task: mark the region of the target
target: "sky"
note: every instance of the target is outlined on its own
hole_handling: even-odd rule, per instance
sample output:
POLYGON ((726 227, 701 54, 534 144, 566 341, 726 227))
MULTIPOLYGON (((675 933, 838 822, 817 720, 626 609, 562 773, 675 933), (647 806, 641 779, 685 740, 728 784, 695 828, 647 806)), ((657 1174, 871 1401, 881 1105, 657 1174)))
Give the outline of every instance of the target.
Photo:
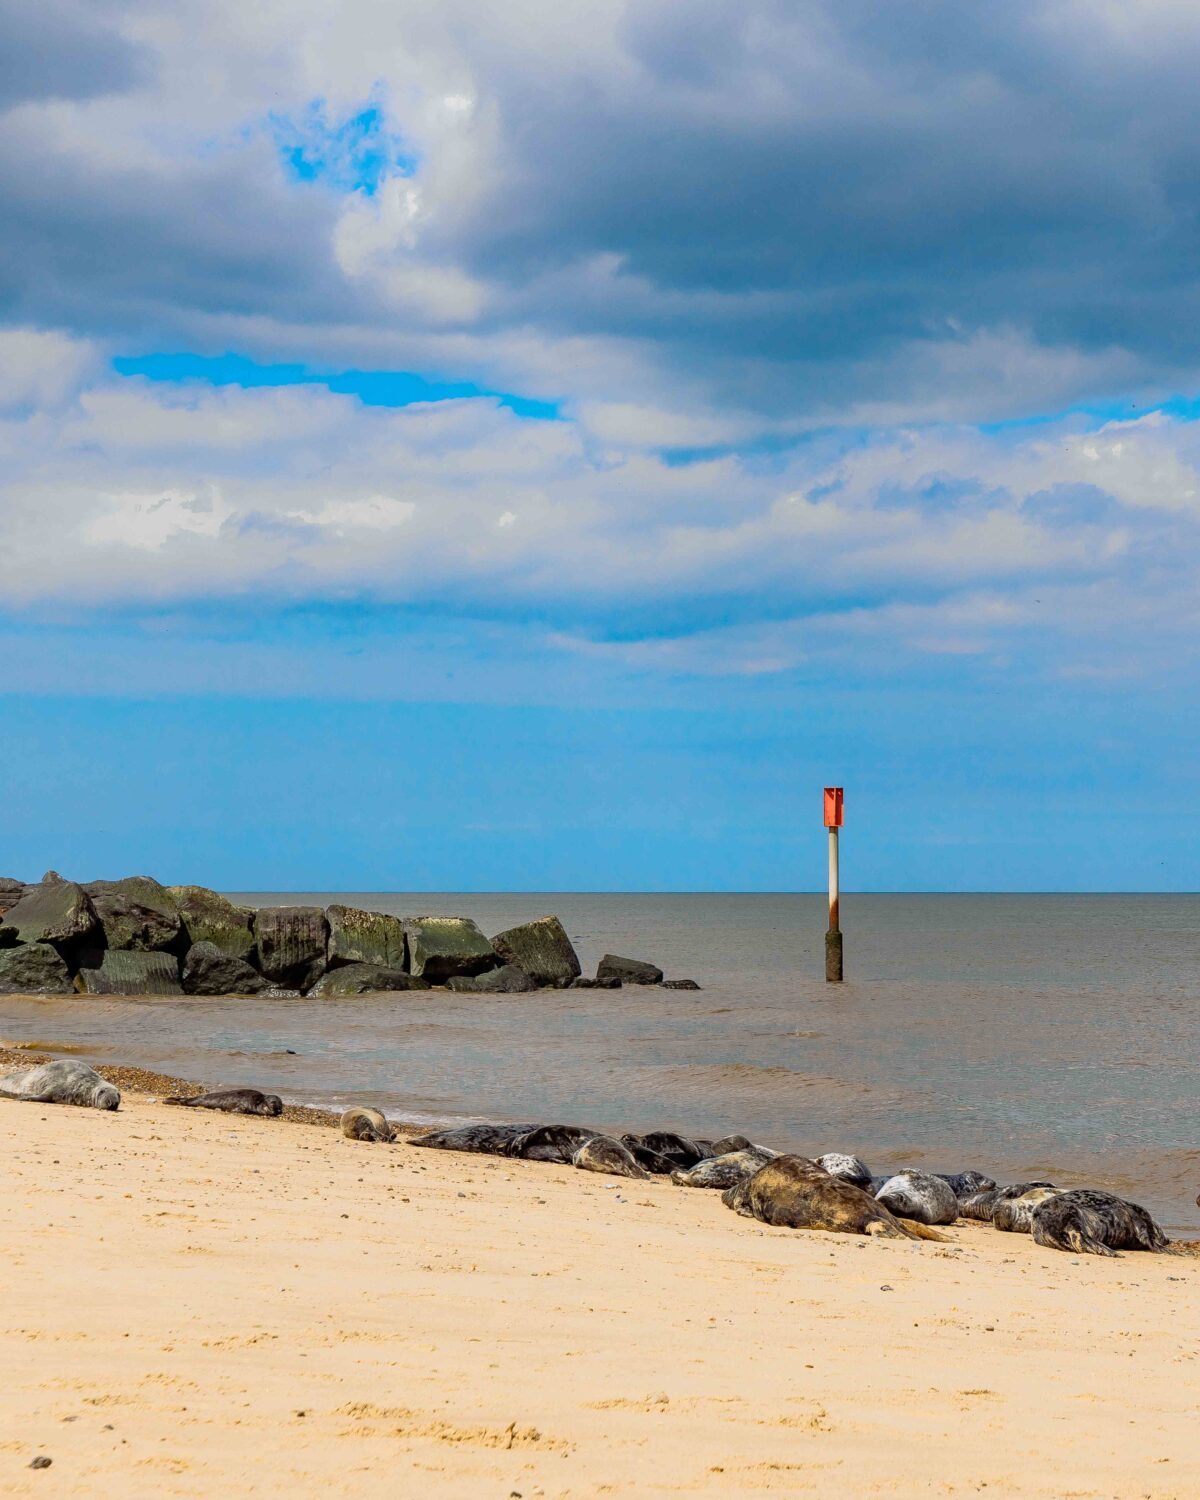
POLYGON ((843 879, 850 890, 1200 890, 1197 570, 1200 554, 1200 11, 1181 0, 922 0, 891 8, 854 0, 578 0, 574 2, 182 0, 0 0, 0 874, 151 875, 233 889, 814 890, 824 880, 821 786, 846 785, 843 879))

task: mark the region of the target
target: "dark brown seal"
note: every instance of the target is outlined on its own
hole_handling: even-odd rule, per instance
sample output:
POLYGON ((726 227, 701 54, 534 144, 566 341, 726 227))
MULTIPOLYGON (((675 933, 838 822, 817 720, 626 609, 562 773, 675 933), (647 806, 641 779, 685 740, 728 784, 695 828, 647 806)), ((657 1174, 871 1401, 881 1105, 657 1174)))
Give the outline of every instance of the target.
MULTIPOLYGON (((649 1152, 670 1163, 668 1172, 677 1168, 688 1169, 713 1153, 713 1143, 701 1143, 673 1132, 657 1131, 641 1135, 629 1134, 621 1136, 621 1142, 637 1156, 640 1151, 649 1152)), ((652 1171, 656 1170, 649 1162, 643 1161, 652 1171)))
POLYGON ((884 1237, 943 1241, 944 1236, 921 1223, 900 1221, 865 1191, 832 1175, 802 1156, 779 1156, 724 1193, 721 1201, 737 1212, 773 1226, 876 1235, 884 1237))
POLYGON ((229 1113, 269 1117, 280 1116, 284 1105, 278 1095, 264 1093, 252 1088, 218 1090, 192 1097, 174 1096, 164 1099, 165 1104, 194 1108, 210 1109, 229 1113))
POLYGON ((591 1128, 567 1125, 540 1125, 513 1140, 506 1154, 516 1158, 553 1162, 570 1165, 579 1149, 586 1141, 601 1133, 591 1128))
POLYGON ((509 1149, 515 1140, 537 1127, 530 1122, 512 1124, 478 1122, 466 1125, 432 1130, 410 1140, 411 1145, 436 1149, 502 1156, 509 1154, 509 1149))

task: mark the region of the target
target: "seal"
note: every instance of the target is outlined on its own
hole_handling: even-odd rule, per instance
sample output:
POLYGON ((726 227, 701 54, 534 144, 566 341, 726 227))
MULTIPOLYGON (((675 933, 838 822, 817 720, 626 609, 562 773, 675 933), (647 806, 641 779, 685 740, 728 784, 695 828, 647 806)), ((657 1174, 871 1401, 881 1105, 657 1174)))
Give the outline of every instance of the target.
POLYGON ((769 1161, 775 1159, 777 1153, 765 1147, 752 1145, 748 1148, 705 1159, 688 1169, 677 1168, 670 1174, 675 1183, 688 1187, 711 1189, 728 1189, 756 1172, 769 1161))
POLYGON ((90 1065, 74 1059, 60 1059, 11 1073, 0 1080, 0 1096, 43 1104, 58 1103, 109 1110, 118 1109, 121 1096, 118 1088, 104 1080, 90 1065))
POLYGON ((816 1164, 834 1176, 849 1182, 853 1185, 865 1189, 869 1187, 872 1181, 872 1174, 864 1162, 855 1155, 838 1152, 829 1152, 815 1158, 816 1164))
POLYGON ((626 1134, 621 1137, 621 1143, 636 1154, 639 1147, 669 1161, 671 1170, 678 1168, 690 1168, 705 1158, 711 1148, 707 1142, 703 1144, 672 1132, 658 1131, 642 1135, 626 1134))
POLYGON ((1029 1226, 1035 1243, 1046 1247, 1078 1253, 1113 1256, 1120 1250, 1166 1251, 1171 1242, 1144 1207, 1101 1190, 1079 1189, 1059 1192, 1038 1203, 1031 1211, 1029 1226))
POLYGON ((284 1105, 278 1095, 264 1093, 254 1088, 231 1089, 213 1091, 193 1097, 173 1096, 164 1099, 164 1104, 195 1108, 209 1109, 236 1114, 270 1117, 280 1116, 284 1105))
POLYGON ((1001 1231, 1019 1233, 1029 1233, 1031 1229, 1031 1218, 1034 1211, 1043 1202, 1060 1195, 1062 1190, 1054 1187, 1037 1186, 1016 1197, 1001 1198, 996 1204, 992 1219, 993 1227, 1001 1231))
POLYGON ((964 1172, 950 1174, 938 1173, 932 1174, 948 1184, 960 1202, 975 1193, 996 1188, 997 1184, 994 1179, 974 1170, 969 1170, 964 1172))
POLYGON ((571 1159, 571 1164, 578 1169, 648 1181, 652 1174, 639 1164, 630 1151, 617 1140, 609 1136, 599 1135, 590 1137, 580 1146, 571 1159))
POLYGON ((891 1238, 943 1241, 945 1237, 923 1224, 898 1220, 887 1208, 857 1186, 833 1176, 806 1158, 787 1154, 774 1159, 721 1195, 724 1204, 739 1213, 775 1226, 875 1235, 891 1238))
POLYGON ((984 1222, 991 1222, 998 1203, 1007 1199, 1020 1197, 1032 1189, 1053 1187, 1056 1185, 1043 1181, 1034 1181, 1002 1187, 995 1187, 979 1191, 960 1201, 959 1212, 961 1217, 984 1222))
POLYGON ((379 1110, 364 1106, 356 1106, 348 1109, 341 1115, 340 1126, 343 1135, 350 1139, 362 1141, 389 1143, 395 1139, 395 1132, 386 1118, 379 1110))
POLYGON ((515 1158, 553 1162, 570 1165, 581 1146, 600 1133, 590 1128, 567 1125, 542 1125, 533 1128, 513 1140, 506 1154, 515 1158))
POLYGON ((753 1144, 746 1136, 739 1134, 733 1134, 714 1141, 711 1145, 711 1155, 717 1157, 753 1148, 753 1144))
POLYGON ((537 1127, 531 1122, 508 1124, 479 1122, 462 1126, 432 1130, 410 1140, 410 1145, 436 1149, 502 1156, 509 1154, 509 1148, 516 1139, 537 1127))
POLYGON ((959 1201, 950 1186, 939 1177, 912 1170, 905 1170, 892 1176, 875 1194, 876 1199, 898 1217, 931 1225, 949 1225, 957 1219, 959 1212, 959 1201))

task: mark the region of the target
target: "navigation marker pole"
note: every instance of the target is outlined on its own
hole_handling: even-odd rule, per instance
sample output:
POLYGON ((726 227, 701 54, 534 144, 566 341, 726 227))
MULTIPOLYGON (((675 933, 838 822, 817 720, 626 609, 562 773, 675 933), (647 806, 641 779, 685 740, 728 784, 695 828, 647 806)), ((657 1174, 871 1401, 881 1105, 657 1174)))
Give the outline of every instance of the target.
POLYGON ((840 927, 839 904, 840 897, 839 874, 839 830, 844 820, 844 795, 842 787, 825 787, 824 792, 824 820, 829 835, 829 917, 825 943, 826 955, 826 982, 843 982, 843 939, 840 927))

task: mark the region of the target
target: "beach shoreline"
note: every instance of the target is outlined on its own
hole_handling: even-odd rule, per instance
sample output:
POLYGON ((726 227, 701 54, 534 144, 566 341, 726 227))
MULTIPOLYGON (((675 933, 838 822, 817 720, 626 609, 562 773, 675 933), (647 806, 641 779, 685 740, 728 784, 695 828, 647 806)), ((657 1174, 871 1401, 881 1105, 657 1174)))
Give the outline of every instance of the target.
POLYGON ((957 1224, 941 1246, 769 1229, 729 1213, 716 1193, 604 1177, 552 1165, 352 1142, 310 1117, 267 1120, 165 1108, 162 1093, 185 1082, 148 1074, 150 1089, 127 1088, 118 1113, 10 1102, 0 1107, 7 1194, 0 1235, 11 1294, 0 1342, 4 1384, 0 1495, 81 1495, 117 1485, 129 1496, 427 1493, 451 1497, 639 1494, 954 1495, 1186 1497, 1200 1489, 1192 1326, 1197 1267, 1193 1260, 1132 1253, 1112 1261, 1060 1254, 981 1225, 957 1224), (40 1454, 53 1460, 49 1476, 27 1467, 40 1454))

